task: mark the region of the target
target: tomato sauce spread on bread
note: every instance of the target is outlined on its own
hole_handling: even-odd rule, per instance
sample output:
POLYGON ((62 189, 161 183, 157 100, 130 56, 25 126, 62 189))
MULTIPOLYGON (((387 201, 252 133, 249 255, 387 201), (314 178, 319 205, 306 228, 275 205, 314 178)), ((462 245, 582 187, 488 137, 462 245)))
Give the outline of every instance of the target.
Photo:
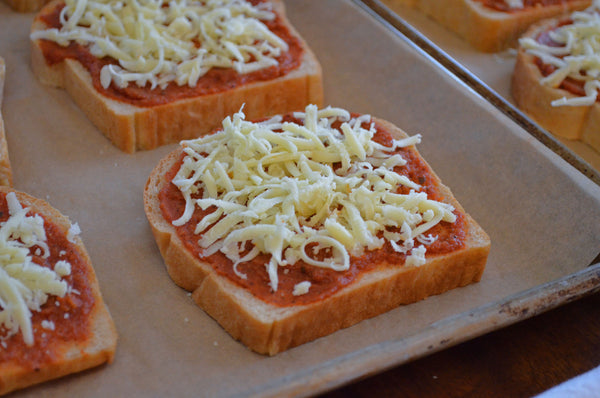
POLYGON ((538 7, 551 6, 563 4, 567 3, 575 0, 522 0, 522 7, 520 2, 511 1, 505 0, 474 0, 482 4, 486 7, 492 9, 496 11, 507 12, 513 12, 518 11, 529 8, 538 7))
MULTIPOLYGON (((61 227, 55 224, 44 215, 29 211, 27 216, 37 216, 42 218, 49 254, 44 254, 45 250, 38 246, 30 247, 30 254, 33 263, 45 268, 54 269, 59 261, 67 261, 70 265, 70 272, 61 278, 68 286, 66 293, 61 297, 50 294, 38 310, 31 310, 31 330, 33 334, 33 344, 27 344, 21 331, 10 333, 5 326, 0 326, 0 364, 10 362, 35 370, 62 357, 61 345, 83 342, 91 337, 90 315, 96 304, 89 283, 90 276, 83 257, 75 244, 70 241, 68 236, 61 227)), ((5 193, 0 193, 0 223, 5 224, 9 217, 9 210, 5 193)), ((0 310, 7 310, 0 305, 0 310)))
MULTIPOLYGON (((567 76, 558 87, 578 96, 585 96, 584 82, 572 78, 567 76)), ((539 69, 543 77, 547 77, 557 70, 556 66, 546 63, 541 58, 537 57, 535 59, 535 64, 539 69)), ((550 31, 544 31, 539 34, 536 39, 539 43, 551 47, 559 47, 562 45, 552 40, 550 31)), ((560 23, 559 26, 564 26, 573 22, 569 19, 560 23)))
MULTIPOLYGON (((61 62, 65 59, 74 59, 80 62, 91 75, 93 85, 98 92, 110 98, 137 106, 144 107, 150 107, 169 103, 179 100, 224 92, 229 89, 252 83, 270 80, 284 76, 302 65, 303 49, 300 39, 291 32, 284 22, 280 15, 274 11, 275 19, 262 21, 271 32, 287 44, 287 50, 282 52, 276 59, 278 64, 246 73, 239 73, 232 68, 214 67, 199 78, 195 85, 191 86, 187 84, 181 85, 171 82, 163 87, 151 87, 150 82, 141 87, 135 84, 129 84, 125 87, 119 87, 113 82, 108 87, 104 87, 101 81, 101 71, 107 64, 117 65, 118 61, 111 57, 98 58, 91 53, 88 47, 72 41, 66 46, 62 46, 53 41, 42 39, 40 45, 46 61, 50 66, 61 62)), ((38 16, 49 29, 60 29, 62 25, 60 16, 65 4, 59 4, 49 13, 43 13, 38 16)), ((255 5, 269 2, 266 0, 253 0, 248 2, 255 5)), ((201 42, 196 44, 201 48, 201 42)))
MULTIPOLYGON (((189 221, 174 228, 187 249, 198 259, 209 264, 219 274, 248 290, 255 296, 266 302, 279 306, 292 306, 312 303, 329 297, 341 289, 360 279, 364 274, 374 269, 405 266, 408 253, 393 248, 394 243, 387 241, 379 248, 350 254, 349 267, 345 270, 338 270, 309 264, 305 261, 301 260, 279 266, 277 271, 278 279, 277 290, 272 289, 272 278, 265 266, 271 261, 271 255, 263 252, 248 261, 242 261, 236 264, 221 251, 217 251, 208 255, 198 242, 209 229, 197 234, 196 228, 203 219, 215 211, 215 205, 202 209, 196 206, 189 221), (295 286, 308 280, 310 288, 300 294, 296 293, 295 286)), ((385 154, 391 158, 398 154, 407 164, 393 166, 393 172, 406 178, 420 187, 418 191, 426 193, 428 199, 435 201, 443 199, 438 179, 430 168, 417 152, 413 145, 394 147, 395 140, 388 128, 377 121, 372 122, 368 118, 362 126, 375 132, 371 140, 384 147, 396 148, 385 154)), ((443 255, 461 249, 464 245, 467 229, 465 215, 457 209, 451 209, 456 219, 452 222, 441 221, 426 232, 429 237, 435 237, 427 246, 427 256, 443 255)), ((181 168, 184 157, 183 154, 164 177, 165 181, 169 181, 159 193, 160 208, 166 221, 173 224, 186 210, 186 200, 178 187, 173 182, 181 168)), ((301 123, 294 114, 287 114, 282 118, 281 123, 301 123)), ((408 194, 412 189, 409 184, 396 187, 393 192, 400 194, 408 194)), ((322 260, 328 253, 325 248, 314 252, 315 257, 322 260)), ((252 243, 246 242, 241 255, 243 256, 252 251, 253 247, 252 243)), ((205 197, 203 190, 198 190, 191 199, 205 197)), ((400 233, 401 227, 388 227, 387 232, 400 233)), ((304 250, 311 252, 317 244, 307 244, 304 250)), ((334 122, 331 127, 340 132, 340 122, 334 122)), ((339 163, 333 165, 335 170, 343 166, 339 163)), ((333 212, 340 209, 333 208, 327 211, 333 212)), ((360 116, 352 114, 352 119, 360 116)), ((210 156, 207 152, 201 156, 210 156)))

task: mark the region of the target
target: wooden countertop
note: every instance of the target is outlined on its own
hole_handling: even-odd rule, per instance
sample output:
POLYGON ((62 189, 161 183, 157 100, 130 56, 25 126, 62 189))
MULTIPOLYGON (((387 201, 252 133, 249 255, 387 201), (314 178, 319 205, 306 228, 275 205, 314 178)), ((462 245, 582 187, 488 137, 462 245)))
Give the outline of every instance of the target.
POLYGON ((596 293, 537 316, 404 365, 389 370, 322 395, 321 398, 374 397, 530 397, 600 365, 600 293, 596 293))

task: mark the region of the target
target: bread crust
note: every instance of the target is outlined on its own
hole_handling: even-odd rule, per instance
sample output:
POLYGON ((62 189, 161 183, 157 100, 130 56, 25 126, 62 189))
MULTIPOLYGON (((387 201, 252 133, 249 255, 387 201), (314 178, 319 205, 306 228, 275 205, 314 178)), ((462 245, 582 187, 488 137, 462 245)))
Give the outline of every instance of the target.
POLYGON ((0 56, 0 186, 13 186, 13 179, 12 170, 9 158, 8 147, 5 132, 1 109, 2 104, 5 74, 5 64, 4 59, 0 56))
POLYGON ((492 10, 486 7, 481 3, 474 0, 391 0, 391 1, 418 9, 445 27, 458 35, 479 51, 488 52, 496 52, 512 47, 516 47, 518 39, 529 26, 537 21, 570 11, 583 9, 591 5, 591 0, 577 0, 562 4, 530 8, 508 13, 492 10))
POLYGON ((44 5, 51 0, 3 0, 17 12, 28 13, 40 10, 44 5))
MULTIPOLYGON (((88 254, 80 237, 74 236, 75 243, 88 269, 89 278, 88 282, 96 304, 89 315, 91 324, 89 338, 83 341, 75 342, 54 342, 53 348, 56 352, 55 358, 35 369, 21 365, 15 361, 0 362, 0 395, 19 389, 94 367, 113 361, 117 342, 117 333, 112 318, 102 298, 97 279, 88 254)), ((7 187, 0 187, 0 193, 15 192, 19 200, 24 207, 30 207, 32 211, 43 215, 60 227, 61 231, 66 234, 71 226, 70 220, 44 201, 7 187)))
MULTIPOLYGON (((583 140, 600 152, 600 135, 598 131, 600 124, 600 105, 596 102, 590 106, 552 106, 552 101, 565 97, 571 99, 579 96, 561 88, 553 88, 539 83, 543 76, 535 61, 535 57, 527 53, 524 48, 519 48, 511 83, 511 92, 517 106, 535 120, 540 125, 555 135, 573 140, 583 140)), ((556 26, 562 18, 558 17, 542 21, 530 27, 523 37, 536 38, 539 34, 556 26)))
MULTIPOLYGON (((152 172, 145 187, 144 198, 145 210, 169 275, 178 286, 193 292, 192 298, 231 335, 256 352, 271 355, 310 341, 390 310, 402 304, 408 304, 445 291, 479 281, 482 275, 490 248, 490 239, 483 230, 468 214, 466 220, 468 231, 465 247, 448 254, 428 257, 426 264, 419 267, 393 267, 383 264, 364 274, 357 280, 327 298, 310 304, 281 307, 264 302, 226 278, 218 276, 208 263, 200 261, 187 251, 172 225, 162 217, 158 196, 165 183, 164 174, 180 159, 181 149, 178 148, 162 159, 152 172)), ((397 138, 406 136, 404 132, 388 122, 376 120, 397 138)), ((440 185, 444 197, 456 208, 464 212, 448 188, 440 185)), ((433 174, 435 180, 439 182, 439 178, 433 174)))
MULTIPOLYGON (((147 150, 186 139, 195 138, 218 128, 224 117, 238 111, 245 103, 244 112, 252 119, 303 109, 309 103, 321 104, 323 100, 322 75, 321 67, 312 51, 286 18, 283 3, 278 0, 272 1, 282 20, 295 37, 299 38, 303 48, 303 60, 300 67, 281 77, 265 81, 246 84, 219 93, 178 100, 170 103, 148 107, 139 107, 109 98, 99 93, 94 89, 90 75, 79 62, 69 59, 51 66, 46 63, 40 47, 39 40, 32 41, 32 66, 34 73, 42 83, 55 87, 64 88, 91 121, 119 148, 125 152, 131 153, 137 150, 147 150)), ((62 0, 54 0, 41 10, 39 15, 50 12, 62 0)), ((31 31, 42 30, 45 26, 38 16, 33 22, 31 31)))

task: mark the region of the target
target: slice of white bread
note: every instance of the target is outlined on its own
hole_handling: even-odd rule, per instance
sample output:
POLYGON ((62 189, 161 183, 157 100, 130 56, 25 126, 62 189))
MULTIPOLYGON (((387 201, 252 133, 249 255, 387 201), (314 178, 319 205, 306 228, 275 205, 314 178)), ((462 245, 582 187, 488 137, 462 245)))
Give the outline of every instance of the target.
MULTIPOLYGON (((253 118, 288 112, 302 108, 309 103, 321 103, 323 99, 321 68, 315 56, 286 18, 283 3, 277 0, 273 2, 275 10, 289 29, 301 42, 303 49, 302 61, 300 66, 281 77, 268 80, 245 84, 217 93, 179 100, 161 105, 146 107, 140 107, 104 96, 94 89, 90 75, 79 62, 69 58, 52 66, 46 62, 38 40, 32 41, 32 69, 41 82, 56 87, 64 88, 92 122, 120 149, 129 153, 139 150, 146 150, 185 139, 193 138, 209 132, 218 127, 224 117, 236 111, 244 104, 246 113, 253 118)), ((54 0, 43 8, 33 23, 31 32, 47 28, 39 16, 51 12, 62 0, 54 0)))
POLYGON ((9 158, 8 149, 1 109, 2 105, 5 75, 6 70, 5 63, 2 57, 0 57, 0 186, 12 186, 12 171, 9 158))
POLYGON ((51 0, 4 0, 7 4, 11 6, 15 11, 26 13, 37 11, 41 9, 44 5, 51 0))
POLYGON ((567 0, 562 3, 544 6, 539 5, 509 12, 497 11, 484 6, 480 1, 472 0, 385 0, 391 3, 402 4, 416 8, 461 37, 476 49, 485 52, 496 52, 512 47, 516 47, 518 39, 531 24, 539 20, 562 14, 568 11, 584 9, 591 4, 591 0, 567 0))
MULTIPOLYGON (((553 106, 551 102, 564 98, 573 99, 579 96, 567 90, 560 88, 554 88, 541 83, 542 73, 536 62, 536 56, 528 53, 522 45, 519 49, 512 77, 511 92, 517 106, 535 120, 540 125, 555 135, 569 139, 584 141, 600 152, 600 104, 596 101, 593 105, 575 106, 553 106)), ((554 28, 568 18, 564 16, 541 21, 533 26, 522 36, 534 39, 541 33, 554 28)))
MULTIPOLYGON (((113 360, 116 347, 117 335, 113 321, 103 300, 91 261, 79 235, 73 235, 72 240, 74 249, 79 255, 85 268, 81 275, 85 275, 86 284, 76 284, 85 287, 79 293, 79 297, 89 294, 93 300, 93 304, 85 316, 89 323, 87 337, 70 340, 65 340, 51 337, 44 341, 44 326, 34 323, 34 341, 31 347, 23 345, 21 333, 3 340, 3 347, 0 347, 0 395, 19 389, 94 367, 113 360), (10 344, 21 344, 21 349, 30 350, 35 354, 28 355, 24 352, 19 358, 11 357, 10 344), (50 352, 46 358, 38 352, 43 349, 50 352), (34 359, 22 361, 28 356, 34 359), (4 353, 8 349, 8 358, 4 353)), ((46 202, 7 187, 0 187, 1 200, 5 202, 6 195, 10 192, 15 192, 17 198, 24 208, 30 208, 31 212, 42 215, 45 219, 58 227, 58 233, 68 237, 72 226, 69 220, 46 202)), ((61 310, 65 304, 61 304, 60 308, 56 309, 57 313, 53 325, 58 334, 63 323, 67 326, 70 321, 75 329, 79 324, 75 317, 62 316, 61 310)), ((52 314, 53 309, 45 306, 55 306, 50 301, 41 307, 42 311, 49 310, 52 314)), ((69 296, 78 294, 74 292, 66 295, 64 300, 72 300, 69 296)), ((55 333, 50 330, 45 331, 50 334, 55 333)), ((78 272, 73 269, 71 274, 78 272)))
MULTIPOLYGON (((181 160, 182 150, 181 146, 162 159, 152 172, 145 188, 144 197, 145 210, 154 235, 170 276, 177 285, 192 292, 195 302, 219 323, 232 336, 256 352, 271 355, 329 334, 390 310, 400 305, 415 302, 451 289, 479 281, 482 275, 490 248, 490 239, 483 230, 470 216, 465 214, 465 222, 467 230, 464 247, 443 255, 426 255, 426 264, 418 266, 408 266, 386 263, 372 264, 374 267, 349 284, 328 297, 306 304, 283 306, 274 305, 260 299, 228 278, 218 275, 210 264, 197 257, 188 250, 172 225, 163 217, 159 197, 160 191, 169 183, 164 175, 181 160)), ((437 176, 431 171, 432 179, 439 185, 445 201, 460 211, 465 212, 447 187, 443 186, 437 176)), ((404 132, 389 122, 373 119, 398 139, 406 137, 404 132)))

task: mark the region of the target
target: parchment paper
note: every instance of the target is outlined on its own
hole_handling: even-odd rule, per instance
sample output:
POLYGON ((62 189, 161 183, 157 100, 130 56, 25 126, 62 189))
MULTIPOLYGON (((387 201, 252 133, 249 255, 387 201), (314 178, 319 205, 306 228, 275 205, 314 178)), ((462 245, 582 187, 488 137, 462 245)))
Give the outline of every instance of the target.
MULTIPOLYGON (((409 359, 407 352, 417 350, 416 355, 427 353, 413 344, 427 328, 453 319, 453 328, 441 328, 442 344, 470 336, 468 312, 499 306, 502 300, 586 269, 600 251, 600 188, 552 153, 506 117, 372 17, 354 2, 338 0, 312 1, 286 1, 290 19, 315 51, 323 66, 326 103, 388 119, 411 133, 424 135, 419 149, 466 209, 488 233, 494 243, 482 282, 404 307, 270 358, 255 354, 236 342, 194 303, 187 293, 170 282, 143 211, 142 191, 150 170, 174 146, 128 155, 113 147, 79 110, 64 91, 46 87, 37 82, 30 69, 28 30, 33 16, 14 13, 0 2, 0 54, 6 58, 7 72, 3 110, 16 188, 47 200, 79 225, 120 336, 115 363, 23 391, 15 396, 137 397, 190 396, 307 395, 409 359), (366 360, 363 354, 386 342, 398 342, 385 360, 366 360)), ((490 321, 476 332, 498 328, 501 323, 490 321)))

